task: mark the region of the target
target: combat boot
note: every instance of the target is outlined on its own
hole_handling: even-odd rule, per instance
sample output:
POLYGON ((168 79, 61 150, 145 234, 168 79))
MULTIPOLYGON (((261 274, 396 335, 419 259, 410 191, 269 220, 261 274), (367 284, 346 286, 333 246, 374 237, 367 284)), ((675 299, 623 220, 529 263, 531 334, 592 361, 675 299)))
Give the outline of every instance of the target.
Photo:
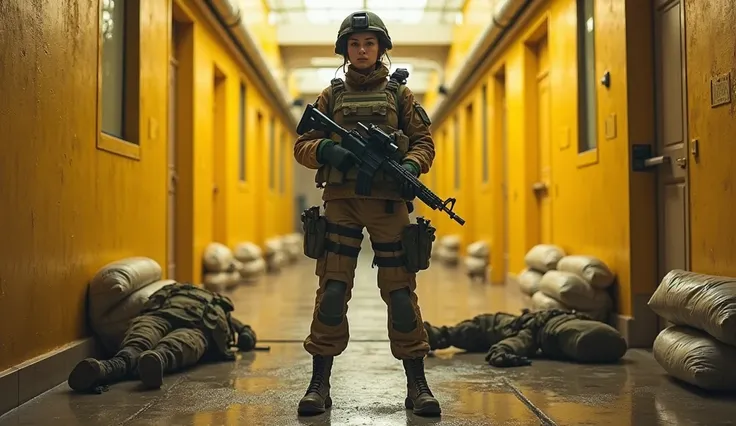
POLYGON ((330 395, 330 385, 329 381, 333 362, 333 356, 327 356, 315 355, 313 358, 313 369, 311 381, 305 394, 299 402, 298 411, 298 415, 314 415, 324 413, 326 409, 331 407, 332 403, 330 395))
POLYGON ((140 380, 146 388, 155 389, 162 387, 164 373, 170 371, 170 367, 167 363, 167 359, 160 351, 152 350, 147 350, 141 354, 138 363, 138 371, 140 380))
POLYGON ((434 397, 427 383, 424 370, 424 358, 415 358, 413 359, 403 360, 403 365, 406 373, 407 381, 407 396, 405 400, 405 408, 412 409, 414 414, 422 416, 437 416, 441 414, 441 409, 439 403, 434 397))
POLYGON ((121 356, 116 356, 111 359, 102 361, 92 358, 87 358, 78 363, 70 374, 68 381, 69 388, 79 392, 85 392, 90 391, 99 386, 110 384, 123 379, 127 374, 129 370, 129 360, 121 356))

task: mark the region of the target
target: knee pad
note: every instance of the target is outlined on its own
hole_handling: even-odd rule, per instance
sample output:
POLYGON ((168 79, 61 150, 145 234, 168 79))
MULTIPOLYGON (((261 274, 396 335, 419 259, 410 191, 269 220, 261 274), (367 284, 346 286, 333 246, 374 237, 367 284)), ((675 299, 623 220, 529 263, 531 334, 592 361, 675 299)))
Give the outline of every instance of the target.
POLYGON ((415 311, 412 303, 409 289, 405 287, 389 293, 391 310, 391 320, 393 328, 397 331, 405 333, 409 333, 415 329, 417 325, 417 320, 415 311))
POLYGON ((325 290, 322 296, 319 307, 318 316, 319 321, 328 326, 337 326, 342 322, 345 299, 347 288, 347 283, 335 280, 328 280, 325 286, 325 290))

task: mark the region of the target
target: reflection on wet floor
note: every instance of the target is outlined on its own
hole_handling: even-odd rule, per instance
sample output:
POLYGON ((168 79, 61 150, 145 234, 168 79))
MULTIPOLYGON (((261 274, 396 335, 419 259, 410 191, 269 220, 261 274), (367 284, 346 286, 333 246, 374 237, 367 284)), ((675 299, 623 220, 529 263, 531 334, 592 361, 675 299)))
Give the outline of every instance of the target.
MULTIPOLYGON (((305 260, 259 283, 239 288, 231 295, 237 306, 236 316, 253 326, 262 342, 271 346, 271 351, 242 354, 237 361, 205 365, 166 377, 161 390, 143 391, 135 380, 118 384, 102 395, 79 395, 71 393, 65 382, 0 419, 0 425, 147 425, 412 425, 435 424, 458 425, 604 425, 631 426, 732 424, 736 418, 736 398, 705 396, 669 379, 647 351, 631 350, 619 365, 596 366, 536 360, 531 367, 499 369, 486 365, 481 354, 464 354, 453 349, 440 351, 426 360, 427 378, 444 411, 441 419, 423 419, 404 409, 405 378, 401 363, 391 356, 386 332, 386 307, 380 298, 369 256, 362 257, 349 310, 351 341, 345 353, 336 359, 331 380, 334 407, 323 415, 311 418, 296 418, 296 404, 306 389, 311 373, 311 359, 301 345, 310 325, 316 285, 313 262, 305 260)), ((518 312, 522 304, 515 291, 468 280, 461 272, 436 265, 420 275, 418 293, 424 319, 437 324, 452 324, 480 313, 497 311, 518 312)))

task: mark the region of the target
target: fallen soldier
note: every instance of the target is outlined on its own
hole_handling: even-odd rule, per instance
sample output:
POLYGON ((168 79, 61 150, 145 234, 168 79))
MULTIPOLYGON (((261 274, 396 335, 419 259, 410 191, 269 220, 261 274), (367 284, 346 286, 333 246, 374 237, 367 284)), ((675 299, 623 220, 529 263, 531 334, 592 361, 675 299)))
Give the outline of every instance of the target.
POLYGON ((485 360, 492 366, 501 367, 509 367, 531 365, 530 358, 539 355, 552 360, 568 360, 583 363, 612 363, 618 361, 627 351, 627 342, 616 329, 605 323, 593 320, 588 316, 579 312, 554 309, 531 312, 526 308, 520 316, 504 313, 482 314, 461 322, 454 326, 434 326, 425 321, 424 326, 428 334, 431 350, 453 347, 474 353, 486 352, 485 360))
POLYGON ((147 388, 159 388, 163 383, 163 374, 180 370, 195 365, 201 360, 235 360, 234 346, 243 351, 254 350, 256 343, 256 333, 249 327, 230 315, 234 307, 228 297, 188 284, 175 283, 164 286, 151 295, 138 315, 131 320, 118 351, 111 359, 103 360, 88 358, 78 363, 69 376, 68 383, 74 391, 102 393, 108 385, 137 375, 147 388))

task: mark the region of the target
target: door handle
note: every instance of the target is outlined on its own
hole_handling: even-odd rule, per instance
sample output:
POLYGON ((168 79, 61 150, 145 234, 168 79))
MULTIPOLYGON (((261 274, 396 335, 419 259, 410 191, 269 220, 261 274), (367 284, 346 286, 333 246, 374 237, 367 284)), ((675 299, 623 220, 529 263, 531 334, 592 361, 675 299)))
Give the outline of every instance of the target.
POLYGON ((546 183, 542 182, 537 182, 532 185, 532 190, 535 192, 539 192, 544 191, 548 188, 547 187, 546 183))
POLYGON ((678 158, 675 160, 677 165, 682 169, 685 169, 687 164, 687 160, 686 157, 681 157, 683 158, 678 158))
POLYGON ((659 157, 655 157, 649 158, 644 160, 644 166, 648 168, 649 167, 657 166, 660 165, 669 164, 670 162, 670 157, 668 156, 657 156, 659 157))

